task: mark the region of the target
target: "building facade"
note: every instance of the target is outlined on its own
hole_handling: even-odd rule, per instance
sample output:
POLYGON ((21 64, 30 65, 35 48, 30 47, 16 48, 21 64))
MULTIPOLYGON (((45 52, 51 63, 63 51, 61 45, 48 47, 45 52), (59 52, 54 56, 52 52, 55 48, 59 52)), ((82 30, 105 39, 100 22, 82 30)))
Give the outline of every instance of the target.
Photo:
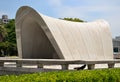
POLYGON ((114 58, 120 58, 120 36, 118 36, 114 38, 113 41, 113 48, 114 54, 114 58))
POLYGON ((7 15, 2 15, 2 23, 6 24, 10 21, 9 20, 7 15))
POLYGON ((5 24, 9 23, 9 20, 7 15, 2 15, 2 18, 0 20, 0 24, 5 24))

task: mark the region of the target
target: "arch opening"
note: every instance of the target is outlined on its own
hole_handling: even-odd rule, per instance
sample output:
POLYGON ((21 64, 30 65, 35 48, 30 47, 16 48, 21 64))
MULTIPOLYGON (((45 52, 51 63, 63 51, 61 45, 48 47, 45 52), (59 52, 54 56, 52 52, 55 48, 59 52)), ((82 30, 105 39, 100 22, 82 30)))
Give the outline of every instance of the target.
POLYGON ((59 59, 59 58, 52 45, 43 31, 40 25, 38 24, 37 23, 37 22, 30 17, 26 18, 25 18, 22 25, 23 25, 21 29, 21 36, 22 50, 23 54, 22 52, 22 58, 32 58, 47 59, 59 59))

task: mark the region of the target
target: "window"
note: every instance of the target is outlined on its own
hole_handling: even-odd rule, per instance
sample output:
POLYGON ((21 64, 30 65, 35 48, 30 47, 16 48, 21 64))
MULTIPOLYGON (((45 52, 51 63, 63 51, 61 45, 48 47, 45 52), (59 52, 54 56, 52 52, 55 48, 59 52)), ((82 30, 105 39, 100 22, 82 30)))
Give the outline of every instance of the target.
POLYGON ((112 51, 117 52, 119 51, 118 48, 119 47, 114 47, 114 50, 112 51))

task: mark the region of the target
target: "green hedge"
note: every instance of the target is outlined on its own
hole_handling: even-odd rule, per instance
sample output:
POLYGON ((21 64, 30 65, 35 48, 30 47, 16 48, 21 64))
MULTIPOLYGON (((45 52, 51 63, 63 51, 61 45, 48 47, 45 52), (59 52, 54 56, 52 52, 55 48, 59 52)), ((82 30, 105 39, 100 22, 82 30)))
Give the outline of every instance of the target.
POLYGON ((116 68, 112 69, 103 69, 91 70, 75 71, 61 71, 49 72, 45 72, 30 74, 23 74, 18 76, 16 75, 12 75, 0 76, 0 82, 120 82, 120 68, 116 68))

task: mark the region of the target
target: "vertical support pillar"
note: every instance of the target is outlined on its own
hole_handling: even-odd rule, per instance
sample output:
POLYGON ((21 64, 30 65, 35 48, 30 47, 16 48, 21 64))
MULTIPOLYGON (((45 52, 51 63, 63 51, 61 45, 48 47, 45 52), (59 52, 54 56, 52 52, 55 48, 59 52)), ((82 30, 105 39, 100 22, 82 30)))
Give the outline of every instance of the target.
POLYGON ((108 68, 114 68, 114 65, 116 64, 112 63, 108 63, 108 68))
POLYGON ((4 67, 4 62, 1 62, 0 60, 0 67, 4 67))
POLYGON ((22 67, 22 62, 18 61, 16 63, 16 67, 22 67))
POLYGON ((64 64, 63 66, 62 64, 62 70, 68 70, 69 68, 68 69, 69 65, 68 64, 64 64))
POLYGON ((37 68, 43 68, 43 64, 37 64, 37 68))
POLYGON ((91 70, 95 68, 95 64, 89 64, 87 65, 89 70, 91 70))

